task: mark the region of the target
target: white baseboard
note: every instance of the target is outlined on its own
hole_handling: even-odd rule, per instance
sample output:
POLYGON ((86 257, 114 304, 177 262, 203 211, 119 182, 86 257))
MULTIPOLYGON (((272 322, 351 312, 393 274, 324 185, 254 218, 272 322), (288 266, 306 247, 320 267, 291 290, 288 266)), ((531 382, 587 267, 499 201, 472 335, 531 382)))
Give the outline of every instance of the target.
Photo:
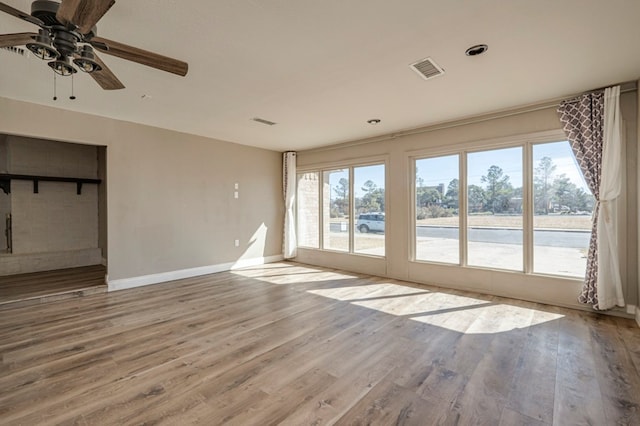
POLYGON ((108 286, 108 291, 114 291, 128 289, 170 281, 187 278, 210 274, 227 271, 281 261, 284 259, 283 255, 276 255, 271 256, 247 259, 241 259, 235 262, 226 263, 186 269, 154 274, 114 280, 107 280, 108 286))
POLYGON ((640 328, 640 308, 636 307, 635 318, 636 322, 640 328))

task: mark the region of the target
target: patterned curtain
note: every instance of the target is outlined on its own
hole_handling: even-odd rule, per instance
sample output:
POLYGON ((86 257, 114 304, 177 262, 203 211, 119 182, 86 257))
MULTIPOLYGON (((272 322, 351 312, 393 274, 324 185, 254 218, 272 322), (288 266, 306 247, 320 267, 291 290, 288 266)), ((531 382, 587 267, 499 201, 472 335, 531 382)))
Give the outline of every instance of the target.
POLYGON ((582 95, 574 99, 562 102, 558 107, 558 111, 563 127, 587 184, 596 199, 596 206, 594 207, 592 229, 588 253, 585 280, 582 291, 578 299, 582 303, 588 304, 598 309, 597 281, 598 277, 598 237, 597 228, 600 205, 600 185, 602 173, 602 158, 604 139, 604 90, 582 95))

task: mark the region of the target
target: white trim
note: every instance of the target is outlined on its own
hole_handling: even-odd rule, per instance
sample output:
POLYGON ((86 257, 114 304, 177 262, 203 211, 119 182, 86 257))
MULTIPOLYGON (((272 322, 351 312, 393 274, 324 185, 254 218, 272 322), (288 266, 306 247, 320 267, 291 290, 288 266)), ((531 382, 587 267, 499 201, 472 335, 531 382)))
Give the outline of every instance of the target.
POLYGON ((341 168, 354 167, 360 167, 372 165, 385 164, 385 167, 388 167, 389 154, 384 154, 380 155, 377 155, 365 157, 359 156, 344 158, 337 161, 319 162, 301 166, 297 164, 297 173, 299 174, 313 172, 318 172, 321 174, 325 171, 329 171, 341 168))
POLYGON ((437 157, 456 154, 460 154, 463 150, 466 153, 471 153, 522 146, 526 144, 539 144, 566 141, 567 139, 562 129, 543 131, 490 138, 459 142, 451 144, 444 143, 440 145, 420 148, 405 151, 405 155, 415 159, 420 159, 437 157))
POLYGON ((193 277, 227 271, 281 261, 284 259, 283 254, 271 256, 246 259, 241 259, 235 262, 231 262, 220 264, 191 268, 135 277, 112 280, 107 279, 108 291, 114 291, 134 288, 148 285, 161 283, 175 280, 193 277))
POLYGON ((627 304, 626 307, 626 313, 632 315, 633 315, 637 312, 637 308, 636 306, 631 304, 627 304))

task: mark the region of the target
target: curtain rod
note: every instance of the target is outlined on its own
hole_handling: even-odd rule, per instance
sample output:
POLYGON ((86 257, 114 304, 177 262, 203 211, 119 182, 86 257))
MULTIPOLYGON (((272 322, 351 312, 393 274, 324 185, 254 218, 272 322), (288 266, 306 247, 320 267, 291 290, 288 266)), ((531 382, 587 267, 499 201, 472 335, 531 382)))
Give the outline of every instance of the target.
MULTIPOLYGON (((565 103, 571 104, 579 102, 579 97, 586 95, 595 93, 602 92, 608 88, 616 86, 617 85, 612 85, 614 86, 609 86, 591 90, 582 93, 578 95, 573 99, 570 98, 560 102, 560 103, 564 102, 565 103)), ((619 84, 620 88, 620 94, 621 94, 637 90, 636 83, 634 82, 625 83, 619 84)))
MULTIPOLYGON (((537 111, 553 107, 557 107, 561 102, 590 92, 584 92, 579 94, 575 94, 567 97, 557 98, 543 102, 503 111, 498 111, 491 113, 473 117, 445 122, 415 129, 403 131, 366 139, 340 143, 328 146, 309 149, 302 152, 320 152, 351 147, 371 143, 380 142, 397 138, 457 127, 464 125, 479 123, 495 119, 503 118, 537 111)), ((637 87, 636 81, 631 81, 607 86, 610 87, 618 85, 621 86, 621 94, 636 91, 637 87)), ((592 92, 598 90, 602 89, 594 89, 592 92)))

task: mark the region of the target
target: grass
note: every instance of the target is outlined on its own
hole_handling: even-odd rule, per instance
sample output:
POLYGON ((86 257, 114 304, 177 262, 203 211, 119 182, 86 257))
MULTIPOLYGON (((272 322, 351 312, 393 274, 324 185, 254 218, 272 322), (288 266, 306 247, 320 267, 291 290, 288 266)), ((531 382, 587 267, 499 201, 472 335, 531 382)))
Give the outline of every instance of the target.
MULTIPOLYGON (((591 215, 547 215, 545 216, 534 216, 534 228, 563 229, 572 229, 591 230, 591 215)), ((487 226, 522 228, 523 224, 523 220, 522 216, 480 215, 469 215, 468 220, 469 226, 487 226)), ((431 218, 416 221, 418 225, 432 225, 459 226, 458 217, 442 217, 440 218, 431 218)), ((347 222, 349 218, 332 218, 330 222, 347 222)))
MULTIPOLYGON (((591 216, 547 215, 549 216, 534 216, 534 228, 565 229, 578 229, 591 230, 591 216)), ((468 220, 468 226, 486 226, 509 227, 521 228, 523 225, 523 220, 522 216, 515 216, 469 215, 468 220)), ((449 217, 447 218, 431 218, 417 221, 417 225, 441 225, 458 226, 458 217, 449 217)))

